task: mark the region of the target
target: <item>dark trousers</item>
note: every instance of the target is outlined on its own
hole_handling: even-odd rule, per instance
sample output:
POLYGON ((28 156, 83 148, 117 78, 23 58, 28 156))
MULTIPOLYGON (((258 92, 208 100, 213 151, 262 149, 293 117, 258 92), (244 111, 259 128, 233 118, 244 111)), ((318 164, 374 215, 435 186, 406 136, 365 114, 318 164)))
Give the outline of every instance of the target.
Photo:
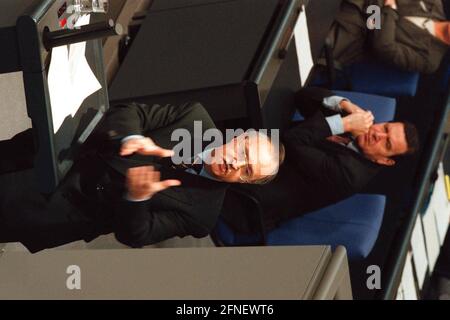
POLYGON ((33 167, 33 158, 35 149, 32 132, 32 128, 15 135, 11 140, 0 141, 0 148, 1 152, 0 161, 0 174, 2 174, 19 171, 31 168, 33 167))
MULTIPOLYGON (((96 213, 89 209, 85 199, 76 199, 77 194, 67 197, 68 192, 72 192, 77 185, 76 181, 67 181, 60 191, 50 195, 45 195, 38 192, 33 169, 34 146, 31 129, 18 134, 10 140, 0 141, 1 154, 0 159, 0 243, 20 242, 32 252, 65 244, 69 242, 85 239, 92 239, 101 232, 94 231, 95 226, 92 221, 92 216, 96 213)), ((78 180, 77 175, 71 175, 65 180, 78 180)))

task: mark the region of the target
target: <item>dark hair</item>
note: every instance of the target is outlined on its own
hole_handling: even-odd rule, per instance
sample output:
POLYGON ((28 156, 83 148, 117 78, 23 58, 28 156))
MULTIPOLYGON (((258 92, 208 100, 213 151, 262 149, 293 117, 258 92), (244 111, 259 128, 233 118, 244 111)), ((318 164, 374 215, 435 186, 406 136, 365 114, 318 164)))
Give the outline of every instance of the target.
POLYGON ((404 127, 405 136, 408 148, 406 152, 402 155, 412 155, 418 152, 420 146, 418 132, 416 126, 411 123, 407 121, 405 121, 404 123, 403 121, 404 127))

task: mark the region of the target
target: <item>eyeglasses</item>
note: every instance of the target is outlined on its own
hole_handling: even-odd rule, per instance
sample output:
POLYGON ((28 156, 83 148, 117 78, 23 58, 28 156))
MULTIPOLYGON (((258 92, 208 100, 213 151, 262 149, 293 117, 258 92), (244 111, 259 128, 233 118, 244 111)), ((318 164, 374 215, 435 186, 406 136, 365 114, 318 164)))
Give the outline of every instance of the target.
POLYGON ((237 161, 239 162, 244 161, 244 165, 240 167, 240 174, 239 178, 242 182, 247 183, 250 181, 253 175, 252 169, 250 165, 249 164, 248 154, 249 145, 249 141, 248 136, 246 136, 242 139, 243 138, 236 138, 235 141, 235 146, 237 146, 237 161))

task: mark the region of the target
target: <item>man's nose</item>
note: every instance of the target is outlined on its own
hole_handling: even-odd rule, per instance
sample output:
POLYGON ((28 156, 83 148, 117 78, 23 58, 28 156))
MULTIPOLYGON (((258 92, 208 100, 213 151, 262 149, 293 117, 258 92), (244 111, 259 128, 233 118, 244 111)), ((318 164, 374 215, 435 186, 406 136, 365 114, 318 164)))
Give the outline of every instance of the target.
POLYGON ((374 132, 374 133, 376 141, 378 141, 387 137, 387 134, 384 132, 379 132, 378 131, 374 132))

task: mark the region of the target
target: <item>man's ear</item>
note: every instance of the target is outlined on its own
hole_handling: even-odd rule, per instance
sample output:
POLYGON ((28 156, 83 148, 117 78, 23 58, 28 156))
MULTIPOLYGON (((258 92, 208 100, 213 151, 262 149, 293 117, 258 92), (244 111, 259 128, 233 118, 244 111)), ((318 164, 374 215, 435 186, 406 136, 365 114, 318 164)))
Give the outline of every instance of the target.
POLYGON ((390 166, 391 166, 395 165, 396 161, 390 158, 384 157, 382 158, 378 158, 380 159, 375 160, 375 162, 381 165, 390 166))

